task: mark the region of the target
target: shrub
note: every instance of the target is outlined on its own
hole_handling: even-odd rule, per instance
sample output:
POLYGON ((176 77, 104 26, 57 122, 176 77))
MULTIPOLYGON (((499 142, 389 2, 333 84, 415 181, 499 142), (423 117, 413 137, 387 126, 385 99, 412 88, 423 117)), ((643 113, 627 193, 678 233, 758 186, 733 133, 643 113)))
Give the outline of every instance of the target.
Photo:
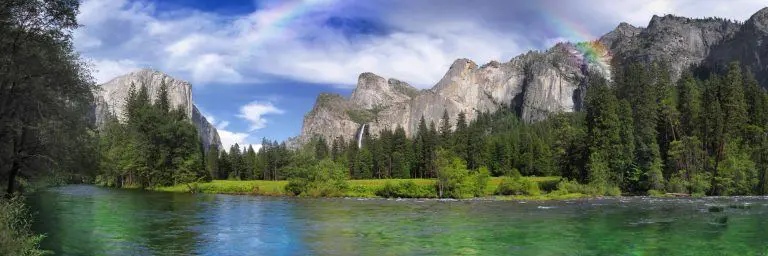
POLYGON ((343 167, 329 159, 321 160, 317 165, 310 167, 308 171, 299 173, 294 177, 290 179, 288 184, 285 185, 285 190, 299 196, 320 196, 324 197, 329 196, 342 196, 345 190, 349 188, 346 173, 343 167))
POLYGON ((504 177, 497 189, 495 193, 499 195, 538 195, 541 193, 539 188, 538 183, 529 180, 525 180, 521 178, 509 177, 504 177))
POLYGON ((514 178, 522 178, 522 175, 517 168, 512 168, 509 172, 508 176, 514 178))
POLYGON ((665 196, 664 192, 656 190, 650 189, 652 190, 648 190, 648 195, 652 197, 661 197, 665 196))
POLYGON ((460 158, 452 154, 449 150, 438 149, 438 165, 436 189, 439 197, 447 197, 459 199, 463 198, 483 196, 490 176, 488 169, 484 167, 475 172, 470 173, 466 168, 465 162, 460 158))
POLYGON ((557 187, 560 182, 560 180, 554 179, 550 180, 546 180, 540 181, 538 183, 540 190, 547 192, 551 192, 557 189, 557 187))
POLYGON ((485 191, 489 180, 490 180, 490 171, 484 165, 476 171, 470 174, 467 178, 464 183, 467 187, 465 190, 475 197, 480 197, 485 195, 485 191))
POLYGON ((419 185, 411 181, 405 181, 398 183, 387 182, 382 188, 379 189, 374 193, 378 196, 388 198, 431 198, 436 196, 436 192, 433 185, 419 185))
POLYGON ((590 184, 581 184, 574 180, 564 180, 557 184, 557 190, 552 193, 563 194, 578 193, 580 194, 596 196, 621 196, 621 190, 616 186, 610 186, 612 185, 594 183, 590 184))
POLYGON ((308 186, 308 182, 306 179, 300 178, 295 178, 290 180, 289 180, 288 184, 286 184, 285 188, 284 188, 286 192, 290 192, 294 195, 300 195, 307 191, 308 186))
POLYGON ((39 243, 45 237, 42 235, 34 235, 30 230, 30 222, 31 216, 23 202, 23 198, 19 197, 9 199, 0 199, 0 255, 44 255, 48 252, 39 249, 39 243))
MULTIPOLYGON (((669 178, 669 179, 666 186, 665 185, 666 191, 673 193, 688 193, 688 187, 690 187, 690 183, 686 181, 683 177, 685 170, 680 170, 678 173, 669 178)), ((650 194, 650 189, 649 191, 649 196, 650 194)))

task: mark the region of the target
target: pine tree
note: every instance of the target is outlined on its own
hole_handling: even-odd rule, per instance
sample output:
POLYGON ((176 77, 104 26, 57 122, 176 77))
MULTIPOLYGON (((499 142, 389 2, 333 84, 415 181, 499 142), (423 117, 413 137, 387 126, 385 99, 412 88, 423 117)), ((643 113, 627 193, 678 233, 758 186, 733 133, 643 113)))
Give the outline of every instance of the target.
POLYGON ((604 78, 597 76, 590 76, 589 81, 588 93, 585 102, 585 106, 587 111, 588 145, 587 175, 581 179, 602 186, 606 185, 612 180, 610 170, 611 169, 607 162, 609 156, 616 152, 615 147, 621 144, 621 126, 619 117, 617 113, 618 105, 616 97, 610 87, 608 87, 604 78))
POLYGON ((701 112, 702 112, 701 107, 702 106, 701 99, 701 90, 698 82, 694 78, 690 72, 684 72, 681 77, 678 87, 678 108, 680 112, 680 121, 681 131, 688 136, 700 136, 701 112))
POLYGON ((733 62, 729 64, 729 70, 725 78, 721 82, 720 97, 721 95, 721 106, 724 116, 724 128, 727 136, 738 136, 742 135, 744 125, 747 121, 747 108, 744 95, 744 85, 740 66, 738 62, 733 62))
POLYGON ((441 120, 439 132, 440 132, 441 141, 443 146, 447 146, 451 133, 451 129, 450 118, 447 109, 445 109, 441 120))
POLYGON ((230 162, 230 158, 229 155, 226 150, 222 150, 220 153, 218 161, 218 172, 214 178, 215 179, 227 179, 227 178, 229 174, 232 170, 232 166, 230 162))
POLYGON ((345 151, 345 144, 346 144, 341 136, 337 136, 333 141, 332 147, 331 150, 331 156, 333 161, 338 162, 341 160, 345 151))
POLYGON ((255 151, 252 145, 249 145, 244 156, 245 167, 245 171, 242 176, 244 179, 249 180, 254 179, 258 179, 261 173, 261 172, 257 171, 257 156, 255 151))
POLYGON ((756 80, 754 74, 748 71, 744 80, 745 89, 746 103, 748 107, 748 123, 757 127, 768 128, 768 104, 768 93, 762 89, 756 80))
POLYGON ((245 166, 243 159, 241 150, 239 145, 236 143, 229 149, 229 162, 231 166, 231 169, 227 176, 228 179, 235 180, 241 180, 241 174, 244 172, 245 166))
POLYGON ((463 159, 467 159, 467 143, 469 139, 468 136, 468 127, 466 115, 463 111, 458 114, 456 126, 456 130, 454 132, 452 149, 453 147, 453 152, 463 159))
POLYGON ((428 168, 429 162, 429 153, 427 149, 429 146, 428 140, 430 135, 429 133, 429 129, 423 116, 422 116, 419 123, 417 132, 416 137, 416 147, 417 167, 417 173, 419 178, 423 178, 427 177, 428 168))
POLYGON ((161 111, 165 113, 170 112, 171 108, 169 99, 168 94, 168 89, 165 80, 162 80, 161 83, 160 87, 158 88, 157 97, 157 103, 155 104, 161 111))
POLYGON ((705 167, 712 177, 711 184, 711 195, 720 195, 718 183, 715 177, 719 176, 718 171, 719 163, 724 159, 725 133, 724 115, 718 95, 720 80, 718 76, 712 76, 705 82, 704 95, 702 103, 703 115, 703 126, 702 124, 704 142, 706 146, 708 155, 712 158, 705 162, 705 167))
POLYGON ((322 136, 317 136, 315 140, 314 141, 315 149, 314 147, 315 154, 315 158, 319 160, 325 159, 328 155, 328 148, 327 143, 324 137, 322 136))

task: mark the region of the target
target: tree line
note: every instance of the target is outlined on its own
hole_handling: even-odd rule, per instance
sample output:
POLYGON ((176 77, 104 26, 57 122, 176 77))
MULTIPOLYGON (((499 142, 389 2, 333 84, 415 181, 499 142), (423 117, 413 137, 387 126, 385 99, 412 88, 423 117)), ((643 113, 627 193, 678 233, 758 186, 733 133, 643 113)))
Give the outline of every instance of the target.
POLYGON ((344 168, 350 179, 404 178, 436 178, 438 173, 438 151, 446 150, 460 158, 469 170, 488 169, 492 175, 558 176, 592 186, 600 192, 618 189, 628 194, 642 194, 663 192, 716 195, 740 195, 765 194, 768 190, 766 172, 768 165, 768 96, 750 73, 734 61, 724 71, 683 72, 677 82, 673 81, 670 68, 663 63, 633 64, 615 69, 612 82, 594 74, 588 77, 588 88, 583 112, 555 114, 546 120, 532 123, 523 122, 512 106, 506 105, 494 113, 478 112, 475 119, 468 123, 466 113, 458 113, 454 122, 446 111, 438 124, 421 119, 414 135, 409 138, 402 127, 381 130, 376 136, 363 129, 361 149, 357 144, 357 138, 344 139, 339 137, 329 141, 319 135, 298 151, 289 150, 286 145, 264 139, 262 148, 241 150, 237 145, 221 155, 216 166, 209 165, 208 171, 220 179, 288 179, 300 169, 305 169, 326 158, 344 168))

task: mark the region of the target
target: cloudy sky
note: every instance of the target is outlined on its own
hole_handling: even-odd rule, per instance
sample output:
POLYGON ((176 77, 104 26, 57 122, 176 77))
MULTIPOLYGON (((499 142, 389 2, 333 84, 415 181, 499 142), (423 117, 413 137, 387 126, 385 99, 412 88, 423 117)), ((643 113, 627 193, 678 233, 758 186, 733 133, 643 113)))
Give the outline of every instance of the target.
POLYGON ((84 0, 78 18, 83 27, 74 32, 75 47, 93 66, 95 79, 100 83, 140 68, 152 68, 191 82, 196 105, 217 125, 224 144, 258 144, 262 137, 280 140, 299 134, 304 114, 310 110, 318 93, 333 92, 348 96, 354 87, 359 73, 369 72, 406 81, 419 88, 429 88, 440 78, 456 58, 469 58, 480 64, 493 60, 504 61, 527 51, 545 49, 560 41, 581 41, 594 39, 611 30, 622 21, 638 26, 646 26, 651 16, 670 14, 689 17, 722 17, 742 21, 761 8, 768 5, 768 0, 564 0, 560 1, 496 0, 313 0, 295 1, 273 0, 239 0, 217 1, 191 0, 84 0))

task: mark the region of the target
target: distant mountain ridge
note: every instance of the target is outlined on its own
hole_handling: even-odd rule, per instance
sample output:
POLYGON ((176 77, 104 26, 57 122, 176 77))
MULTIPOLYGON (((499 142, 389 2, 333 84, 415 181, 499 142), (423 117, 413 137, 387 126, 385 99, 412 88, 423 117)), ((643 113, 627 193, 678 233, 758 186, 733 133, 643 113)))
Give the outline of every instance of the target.
MULTIPOLYGON (((446 110, 454 123, 459 112, 465 112, 469 120, 473 120, 475 111, 497 111, 504 103, 513 106, 523 120, 530 122, 542 120, 554 113, 577 111, 581 109, 586 89, 586 78, 591 73, 598 73, 610 78, 610 71, 588 62, 573 59, 581 44, 559 43, 545 52, 531 51, 503 63, 493 61, 481 66, 467 59, 459 59, 454 62, 444 76, 431 89, 419 90, 397 79, 387 79, 368 72, 359 75, 357 86, 349 99, 340 95, 326 94, 319 95, 313 109, 305 116, 301 133, 291 144, 298 145, 306 143, 314 136, 323 136, 328 142, 339 136, 347 140, 359 134, 362 126, 372 134, 378 134, 379 130, 403 127, 408 135, 413 135, 422 116, 428 122, 438 123, 446 110)), ((653 16, 646 28, 621 23, 613 30, 595 40, 610 51, 613 65, 634 62, 648 63, 658 60, 670 63, 675 79, 685 69, 694 65, 719 66, 736 59, 751 68, 763 86, 768 82, 768 48, 763 46, 768 36, 768 8, 763 8, 744 23, 740 23, 718 18, 696 19, 673 16, 653 16)))
POLYGON ((171 106, 182 109, 190 120, 196 127, 204 149, 206 151, 213 145, 220 147, 221 143, 220 138, 216 129, 201 113, 192 100, 192 87, 188 82, 177 79, 161 72, 149 69, 144 69, 124 75, 115 78, 101 85, 95 96, 94 111, 94 115, 97 126, 102 126, 108 116, 113 115, 122 121, 124 116, 125 103, 132 83, 137 89, 143 86, 147 87, 150 97, 153 101, 157 99, 157 91, 164 82, 167 86, 169 99, 171 106))

